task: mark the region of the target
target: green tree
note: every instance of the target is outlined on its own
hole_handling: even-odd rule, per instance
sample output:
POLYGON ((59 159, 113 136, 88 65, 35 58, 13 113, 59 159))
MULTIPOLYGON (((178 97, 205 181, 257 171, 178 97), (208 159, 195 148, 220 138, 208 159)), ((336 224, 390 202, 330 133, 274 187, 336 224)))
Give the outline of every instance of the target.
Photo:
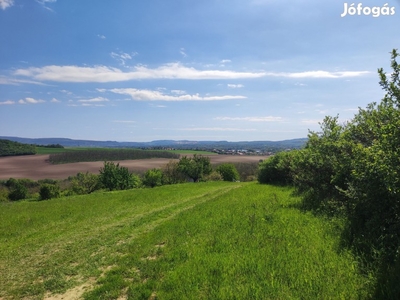
POLYGON ((163 182, 162 183, 163 178, 163 174, 161 170, 159 169, 151 169, 146 171, 143 177, 143 184, 146 186, 153 188, 157 186, 161 186, 163 182))
POLYGON ((163 178, 163 183, 166 184, 175 184, 185 182, 185 175, 180 171, 178 162, 171 160, 162 168, 163 178))
POLYGON ((225 163, 220 165, 216 168, 216 171, 220 173, 222 176, 224 181, 235 181, 239 180, 239 174, 236 168, 233 164, 229 163, 225 163))
POLYGON ((71 187, 72 191, 76 194, 89 194, 99 189, 100 189, 99 175, 94 174, 89 172, 83 173, 79 172, 77 175, 72 178, 71 183, 71 187))
POLYGON ((102 185, 110 191, 115 190, 121 190, 130 189, 134 187, 134 182, 131 174, 126 167, 119 166, 119 163, 115 164, 114 162, 104 162, 104 167, 100 169, 100 174, 99 179, 102 185))
POLYGON ((194 156, 189 158, 185 156, 180 159, 178 163, 178 169, 184 174, 195 182, 196 182, 200 181, 203 177, 204 176, 209 174, 212 172, 212 168, 211 163, 209 157, 207 157, 200 155, 195 154, 194 156))
POLYGON ((40 195, 40 200, 46 200, 60 197, 61 193, 60 190, 60 186, 57 184, 51 184, 45 183, 40 186, 39 196, 40 195))

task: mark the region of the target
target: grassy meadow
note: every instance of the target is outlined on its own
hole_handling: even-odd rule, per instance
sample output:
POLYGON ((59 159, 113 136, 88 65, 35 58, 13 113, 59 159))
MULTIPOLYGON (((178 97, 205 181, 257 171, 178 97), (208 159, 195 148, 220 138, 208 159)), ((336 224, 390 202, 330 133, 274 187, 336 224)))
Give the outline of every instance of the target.
POLYGON ((300 199, 293 196, 291 188, 262 185, 255 183, 208 182, 204 183, 170 185, 152 189, 141 189, 113 192, 102 192, 81 196, 74 196, 46 201, 26 201, 0 204, 0 298, 9 299, 43 299, 56 295, 80 297, 84 299, 311 299, 369 299, 374 278, 365 274, 360 274, 357 262, 350 252, 340 247, 340 234, 343 224, 340 220, 328 220, 299 210, 300 199))

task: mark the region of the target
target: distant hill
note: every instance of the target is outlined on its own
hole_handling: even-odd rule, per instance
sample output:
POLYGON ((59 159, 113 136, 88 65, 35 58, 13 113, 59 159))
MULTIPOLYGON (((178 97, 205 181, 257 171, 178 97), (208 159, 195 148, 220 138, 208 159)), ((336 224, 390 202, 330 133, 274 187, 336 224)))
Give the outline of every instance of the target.
POLYGON ((5 139, 21 143, 39 145, 45 145, 58 144, 67 147, 115 147, 154 148, 196 149, 202 150, 217 149, 247 150, 248 149, 266 151, 272 151, 288 149, 297 149, 303 147, 307 140, 307 138, 303 138, 278 141, 242 141, 238 142, 218 141, 200 141, 178 140, 157 140, 149 142, 128 142, 106 141, 79 140, 64 138, 29 138, 0 136, 0 139, 5 139))
POLYGON ((24 144, 19 142, 13 141, 6 139, 0 139, 0 157, 3 156, 8 156, 25 155, 36 154, 36 148, 34 145, 24 144))

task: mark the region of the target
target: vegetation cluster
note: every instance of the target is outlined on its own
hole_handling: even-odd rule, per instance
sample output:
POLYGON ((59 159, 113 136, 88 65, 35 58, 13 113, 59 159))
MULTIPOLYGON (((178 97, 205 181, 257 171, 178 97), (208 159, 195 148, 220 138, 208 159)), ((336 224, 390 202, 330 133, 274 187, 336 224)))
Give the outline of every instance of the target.
POLYGON ((35 145, 24 144, 17 142, 12 141, 3 139, 0 139, 0 157, 4 156, 8 156, 27 155, 36 154, 36 149, 35 145))
POLYGON ((148 187, 153 188, 158 186, 175 184, 188 182, 223 181, 252 181, 256 179, 258 168, 258 163, 238 163, 234 164, 228 163, 212 166, 209 157, 195 154, 191 157, 184 156, 178 161, 172 160, 160 169, 151 169, 141 174, 137 174, 128 170, 128 168, 121 166, 117 163, 109 161, 105 161, 103 167, 99 170, 99 174, 87 173, 79 173, 64 180, 56 180, 48 179, 36 181, 28 179, 17 179, 11 178, 5 181, 0 181, 0 202, 15 201, 29 199, 45 200, 63 196, 82 195, 104 190, 113 191, 148 187))
POLYGON ((132 149, 87 149, 89 150, 75 151, 71 151, 67 152, 50 154, 49 157, 49 161, 54 164, 70 163, 77 162, 103 161, 122 160, 148 159, 153 158, 166 158, 175 159, 179 158, 179 154, 172 153, 167 151, 155 151, 132 149))
POLYGON ((299 194, 303 196, 303 208, 332 216, 345 216, 348 225, 343 232, 343 242, 358 254, 365 270, 377 272, 378 276, 375 299, 400 299, 400 212, 400 67, 396 60, 400 54, 394 49, 391 56, 391 66, 393 70, 389 79, 383 69, 378 69, 380 85, 386 93, 380 104, 371 103, 364 109, 360 109, 353 119, 344 124, 339 124, 338 117, 326 117, 322 123, 320 132, 309 132, 308 141, 304 149, 295 151, 279 153, 261 164, 258 179, 261 183, 293 184, 299 194))

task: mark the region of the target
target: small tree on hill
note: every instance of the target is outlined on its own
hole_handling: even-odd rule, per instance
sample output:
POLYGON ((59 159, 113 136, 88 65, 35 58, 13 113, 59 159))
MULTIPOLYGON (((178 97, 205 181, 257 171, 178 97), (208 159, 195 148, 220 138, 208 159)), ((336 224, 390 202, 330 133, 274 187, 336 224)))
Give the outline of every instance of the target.
POLYGON ((110 191, 115 190, 122 190, 134 188, 134 184, 132 176, 129 171, 126 167, 119 166, 119 163, 115 164, 114 162, 104 162, 104 167, 100 169, 100 175, 99 179, 102 185, 110 191))
POLYGON ((195 182, 196 182, 200 181, 203 177, 204 176, 209 174, 212 172, 212 168, 209 157, 198 155, 195 154, 193 157, 189 158, 185 156, 181 158, 178 164, 179 167, 178 167, 180 171, 195 182))
POLYGON ((222 175, 224 181, 237 181, 239 178, 239 174, 236 168, 233 164, 229 163, 226 163, 219 165, 216 170, 218 172, 222 175))

